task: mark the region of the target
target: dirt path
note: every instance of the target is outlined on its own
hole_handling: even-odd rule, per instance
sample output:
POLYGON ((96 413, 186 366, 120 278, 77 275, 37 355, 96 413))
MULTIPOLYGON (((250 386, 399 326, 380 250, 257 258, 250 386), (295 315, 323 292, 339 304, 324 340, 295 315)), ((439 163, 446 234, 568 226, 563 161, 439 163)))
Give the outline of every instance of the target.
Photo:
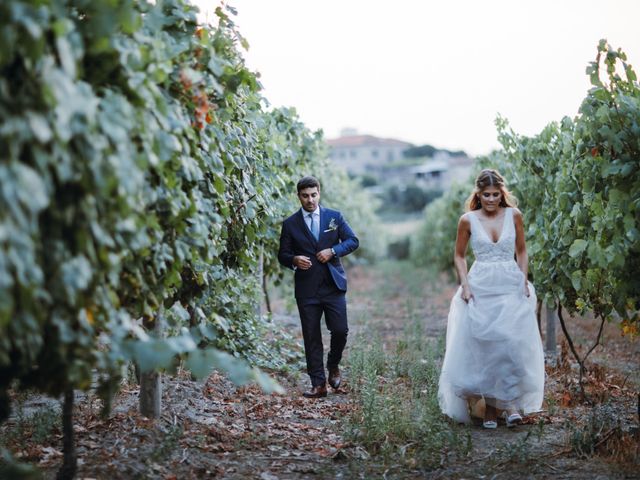
MULTIPOLYGON (((544 409, 542 414, 525 418, 525 425, 512 429, 502 426, 494 431, 487 431, 477 424, 469 429, 473 447, 465 460, 449 462, 435 471, 406 470, 396 473, 398 478, 541 478, 619 479, 640 478, 640 433, 638 427, 640 412, 640 372, 637 365, 640 360, 639 341, 621 337, 617 325, 606 324, 602 348, 597 349, 589 360, 590 370, 587 380, 587 390, 595 406, 580 404, 576 365, 564 347, 557 368, 547 368, 544 409), (571 445, 581 444, 585 456, 579 456, 572 452, 571 445), (602 455, 586 455, 591 447, 602 455), (621 431, 626 433, 614 440, 621 431)), ((369 322, 383 332, 388 344, 402 329, 413 315, 422 320, 426 335, 437 337, 444 334, 450 299, 457 289, 446 277, 431 278, 424 272, 412 271, 410 267, 394 265, 385 272, 386 284, 377 276, 372 277, 378 286, 369 290, 378 294, 368 309, 372 316, 369 322)), ((574 338, 583 354, 595 337, 598 323, 593 319, 569 319, 574 338)), ((356 295, 368 296, 359 284, 356 295)), ((387 344, 388 353, 394 350, 387 344)))
MULTIPOLYGON (((581 459, 569 454, 566 438, 592 412, 590 407, 575 405, 573 376, 568 365, 548 372, 546 413, 515 429, 488 432, 479 427, 468 427, 473 449, 462 459, 444 462, 438 469, 425 470, 398 459, 371 456, 365 449, 345 437, 345 421, 358 406, 349 389, 349 350, 370 333, 378 336, 389 353, 412 319, 420 319, 426 336, 434 339, 443 335, 450 298, 456 288, 448 279, 435 277, 402 264, 385 264, 375 267, 357 267, 350 271, 350 347, 346 352, 346 387, 341 392, 316 401, 305 400, 300 394, 308 385, 304 373, 277 377, 288 392, 281 396, 264 395, 256 388, 237 388, 215 373, 204 384, 190 381, 186 372, 163 380, 163 414, 160 421, 152 422, 137 414, 137 387, 131 386, 120 392, 111 415, 107 420, 99 418, 99 404, 90 396, 79 403, 76 426, 79 461, 79 478, 161 478, 165 479, 218 478, 298 479, 315 478, 625 478, 639 478, 635 471, 614 458, 593 457, 581 459)), ((638 424, 634 406, 638 383, 629 367, 640 357, 637 345, 619 337, 614 326, 607 326, 606 343, 618 352, 613 356, 603 353, 595 359, 600 363, 600 394, 608 397, 611 412, 599 411, 599 417, 609 414, 618 419, 623 428, 638 424)), ((42 466, 48 478, 53 478, 60 459, 60 434, 55 426, 51 435, 37 443, 27 441, 12 451, 24 460, 42 466)), ((299 335, 297 315, 283 309, 287 302, 274 298, 278 321, 299 335)), ((27 439, 37 427, 26 422, 23 426, 27 439)), ((1 432, 5 434, 17 425, 15 417, 13 423, 3 426, 1 432)), ((590 323, 579 334, 588 338, 590 323)), ((621 453, 629 446, 619 445, 621 453)), ((603 423, 601 428, 613 428, 603 423)))

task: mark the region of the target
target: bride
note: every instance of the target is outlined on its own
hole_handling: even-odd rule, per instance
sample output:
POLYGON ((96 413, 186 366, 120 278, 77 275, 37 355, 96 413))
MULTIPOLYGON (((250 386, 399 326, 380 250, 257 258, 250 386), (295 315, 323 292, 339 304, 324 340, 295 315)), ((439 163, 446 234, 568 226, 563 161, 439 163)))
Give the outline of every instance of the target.
POLYGON ((447 415, 457 421, 466 423, 470 421, 469 405, 484 399, 485 408, 483 426, 487 428, 497 428, 497 410, 501 410, 509 428, 522 421, 521 415, 539 410, 542 406, 544 383, 544 357, 535 315, 536 298, 533 286, 527 280, 528 259, 525 242, 522 214, 515 206, 515 201, 506 188, 504 180, 496 170, 486 169, 478 175, 473 192, 466 202, 467 211, 459 220, 454 258, 455 266, 461 284, 451 303, 446 334, 446 350, 440 379, 438 396, 441 409, 447 415), (465 255, 469 241, 476 259, 468 273, 465 255))

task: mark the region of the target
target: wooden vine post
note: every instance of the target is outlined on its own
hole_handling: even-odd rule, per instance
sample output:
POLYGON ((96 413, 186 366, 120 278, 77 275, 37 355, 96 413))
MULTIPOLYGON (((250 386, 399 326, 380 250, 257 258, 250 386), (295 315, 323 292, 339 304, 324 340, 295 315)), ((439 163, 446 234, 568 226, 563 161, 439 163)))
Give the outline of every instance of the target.
POLYGON ((75 449, 74 431, 73 424, 73 411, 75 396, 73 388, 69 386, 64 393, 64 398, 62 414, 63 440, 63 463, 56 476, 57 480, 70 480, 75 477, 77 469, 77 457, 75 449))
POLYGON ((556 334, 558 319, 555 305, 549 306, 547 304, 546 309, 545 355, 553 362, 557 356, 557 336, 556 334))
MULTIPOLYGON (((140 412, 144 417, 156 419, 160 417, 161 411, 161 399, 162 395, 161 380, 161 374, 155 369, 140 372, 140 383, 139 406, 140 412)), ((158 337, 162 336, 164 330, 163 326, 164 322, 164 307, 161 306, 156 317, 154 329, 155 333, 158 337)))

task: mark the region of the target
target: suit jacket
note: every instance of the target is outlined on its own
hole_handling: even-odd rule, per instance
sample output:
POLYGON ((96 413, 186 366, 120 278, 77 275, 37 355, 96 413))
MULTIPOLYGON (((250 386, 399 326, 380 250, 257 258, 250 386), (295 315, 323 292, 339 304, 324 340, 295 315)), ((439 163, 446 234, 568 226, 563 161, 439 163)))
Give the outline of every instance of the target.
POLYGON ((304 209, 299 210, 284 221, 282 226, 278 259, 283 266, 293 269, 293 256, 303 255, 311 258, 312 266, 307 270, 295 269, 295 298, 306 298, 315 296, 323 279, 328 278, 332 279, 338 289, 343 291, 347 291, 347 279, 340 258, 356 250, 360 244, 358 239, 340 212, 320 206, 320 220, 319 237, 317 242, 303 219, 304 209), (322 264, 316 259, 316 253, 327 248, 333 248, 336 254, 329 262, 322 264))

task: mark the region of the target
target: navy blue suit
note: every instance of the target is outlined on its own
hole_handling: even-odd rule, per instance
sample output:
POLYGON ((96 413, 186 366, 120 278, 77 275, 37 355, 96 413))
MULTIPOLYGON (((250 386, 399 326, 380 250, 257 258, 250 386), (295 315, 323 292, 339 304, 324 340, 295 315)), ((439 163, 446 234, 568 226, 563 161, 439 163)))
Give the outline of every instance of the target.
POLYGON ((320 323, 323 312, 328 329, 331 333, 331 346, 327 361, 327 369, 337 367, 341 359, 348 332, 346 304, 347 279, 340 258, 358 249, 359 242, 356 236, 339 211, 320 206, 320 216, 319 237, 317 241, 307 226, 303 217, 305 212, 302 208, 284 221, 282 227, 278 260, 283 266, 294 269, 293 260, 294 256, 302 255, 311 258, 312 265, 308 270, 295 269, 295 295, 301 320, 307 364, 307 370, 313 386, 324 385, 326 380, 324 369, 322 339, 320 323), (331 260, 324 264, 317 260, 316 255, 319 251, 333 247, 336 254, 331 260))

